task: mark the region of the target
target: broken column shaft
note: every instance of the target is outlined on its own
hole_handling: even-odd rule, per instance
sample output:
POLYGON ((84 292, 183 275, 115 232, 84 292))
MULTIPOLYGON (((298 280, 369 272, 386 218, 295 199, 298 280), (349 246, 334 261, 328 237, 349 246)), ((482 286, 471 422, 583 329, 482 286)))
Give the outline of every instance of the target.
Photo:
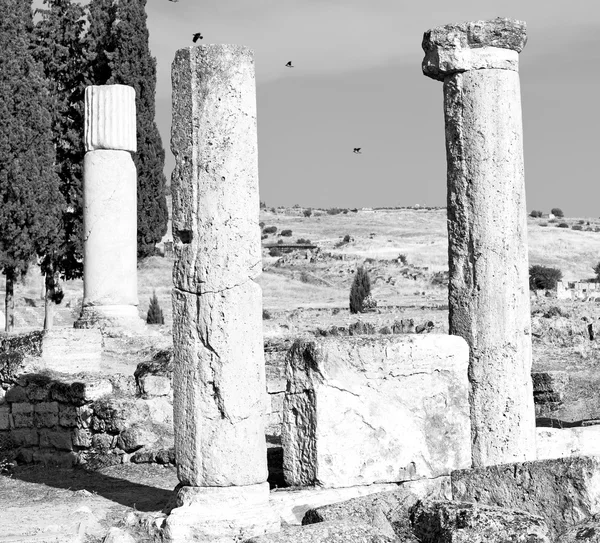
POLYGON ((472 462, 474 467, 535 459, 535 420, 531 376, 531 335, 521 108, 518 57, 526 42, 525 22, 499 18, 491 21, 481 21, 438 27, 426 32, 422 43, 425 54, 422 67, 425 75, 443 82, 447 161, 449 260, 449 317, 450 333, 464 337, 470 345, 469 373, 472 435, 472 462))
POLYGON ((174 399, 175 446, 180 484, 176 507, 166 521, 165 538, 171 541, 204 540, 209 537, 250 536, 278 530, 279 519, 270 512, 264 428, 265 375, 262 328, 262 292, 255 280, 262 270, 259 211, 255 80, 253 54, 245 47, 232 45, 209 45, 182 49, 177 52, 172 67, 173 118, 171 144, 176 163, 172 178, 173 208, 173 230, 176 256, 173 273, 174 399))
POLYGON ((130 153, 136 152, 136 124, 135 91, 132 87, 123 85, 87 86, 85 93, 85 145, 83 194, 84 198, 84 296, 82 314, 74 326, 84 328, 105 324, 142 326, 143 322, 138 316, 137 277, 137 172, 130 153))

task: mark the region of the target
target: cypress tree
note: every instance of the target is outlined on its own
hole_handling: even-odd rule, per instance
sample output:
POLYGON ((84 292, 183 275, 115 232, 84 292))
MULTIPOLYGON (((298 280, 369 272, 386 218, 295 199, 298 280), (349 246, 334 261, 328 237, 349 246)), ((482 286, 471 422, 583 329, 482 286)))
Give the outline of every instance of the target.
POLYGON ((150 55, 148 30, 146 23, 147 17, 145 12, 146 0, 92 0, 89 5, 90 28, 88 33, 91 47, 95 56, 93 75, 95 84, 122 84, 131 86, 136 90, 137 150, 133 157, 137 169, 138 183, 137 197, 138 245, 138 257, 153 255, 155 246, 166 233, 168 217, 165 191, 166 181, 163 171, 164 167, 165 153, 155 120, 156 59, 150 55))
POLYGON ((58 279, 69 280, 83 276, 83 159, 85 154, 84 141, 84 93, 87 82, 86 71, 89 64, 84 44, 85 12, 82 6, 70 0, 44 0, 49 9, 37 10, 41 17, 35 26, 33 55, 43 66, 54 105, 52 130, 54 146, 56 151, 56 170, 60 179, 60 190, 65 202, 65 208, 62 214, 62 225, 59 241, 55 251, 47 253, 40 263, 45 279, 46 318, 44 324, 45 329, 52 327, 53 303, 60 303, 63 295, 58 279))
POLYGON ((55 152, 52 139, 52 103, 42 68, 33 58, 31 36, 33 28, 31 9, 31 0, 3 0, 3 11, 0 20, 0 125, 0 234, 0 267, 6 278, 6 331, 12 331, 14 324, 14 283, 20 274, 25 274, 32 259, 37 255, 42 257, 55 250, 61 227, 61 214, 64 207, 64 202, 58 189, 58 177, 55 171, 55 152))
POLYGON ((370 281, 367 270, 361 265, 357 270, 354 277, 350 292, 350 313, 358 313, 363 311, 363 303, 371 291, 370 281))
POLYGON ((159 304, 157 296, 155 291, 153 291, 153 295, 150 299, 150 303, 149 308, 147 314, 147 324, 164 324, 164 316, 159 304))

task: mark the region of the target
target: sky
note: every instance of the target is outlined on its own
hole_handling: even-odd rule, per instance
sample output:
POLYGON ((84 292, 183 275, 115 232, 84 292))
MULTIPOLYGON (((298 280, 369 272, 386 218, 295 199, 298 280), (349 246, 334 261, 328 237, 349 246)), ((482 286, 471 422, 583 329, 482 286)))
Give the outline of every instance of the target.
POLYGON ((600 182, 597 163, 600 148, 600 2, 593 0, 434 0, 423 2, 390 0, 147 0, 150 48, 157 61, 157 121, 167 156, 165 173, 169 181, 174 162, 170 149, 171 97, 170 69, 176 50, 193 45, 192 34, 200 31, 204 37, 200 44, 227 43, 244 45, 253 49, 256 69, 260 198, 269 206, 357 207, 446 205, 446 167, 442 84, 421 75, 422 37, 426 29, 449 23, 507 17, 527 22, 528 43, 520 56, 527 208, 546 211, 558 206, 570 217, 600 217, 600 182), (354 146, 363 148, 359 156, 352 152, 354 146), (295 68, 284 67, 291 60, 295 68))

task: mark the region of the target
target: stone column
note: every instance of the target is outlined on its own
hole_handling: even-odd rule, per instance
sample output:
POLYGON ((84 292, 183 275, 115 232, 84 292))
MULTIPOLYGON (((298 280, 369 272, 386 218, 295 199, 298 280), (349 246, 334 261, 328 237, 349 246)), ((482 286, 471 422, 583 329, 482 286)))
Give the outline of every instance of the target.
POLYGON ((136 152, 136 125, 135 90, 131 87, 122 85, 88 86, 85 92, 85 145, 87 153, 84 158, 84 296, 82 312, 74 327, 85 328, 101 325, 111 325, 144 326, 137 310, 137 176, 131 153, 136 152))
POLYGON ((526 42, 525 22, 499 18, 494 20, 442 26, 425 32, 423 40, 424 58, 422 66, 425 75, 443 82, 447 160, 449 259, 449 315, 450 333, 464 337, 470 346, 469 376, 472 435, 472 462, 474 467, 535 459, 535 420, 531 376, 531 335, 521 109, 518 57, 526 42))
POLYGON ((253 54, 247 47, 233 45, 208 45, 178 50, 172 66, 173 119, 171 144, 176 163, 172 178, 175 260, 173 273, 174 399, 175 446, 180 484, 175 508, 166 520, 163 536, 169 541, 204 541, 216 537, 220 541, 231 541, 279 529, 279 518, 270 510, 263 414, 265 410, 265 376, 262 327, 262 292, 255 280, 262 270, 259 214, 255 80, 253 54))

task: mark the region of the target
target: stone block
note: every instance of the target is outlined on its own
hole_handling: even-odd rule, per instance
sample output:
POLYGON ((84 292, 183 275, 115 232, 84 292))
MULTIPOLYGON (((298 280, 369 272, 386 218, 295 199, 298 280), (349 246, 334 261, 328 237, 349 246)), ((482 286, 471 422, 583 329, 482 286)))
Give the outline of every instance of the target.
POLYGON ((284 476, 290 485, 318 485, 326 487, 338 487, 387 482, 397 482, 448 474, 456 468, 469 466, 471 461, 471 434, 468 403, 468 347, 463 338, 430 334, 425 336, 337 337, 297 343, 292 347, 288 361, 288 390, 285 397, 283 414, 282 441, 284 452, 284 476))
POLYGON ((157 442, 159 438, 151 429, 143 425, 135 425, 124 430, 119 436, 117 440, 117 446, 129 454, 145 446, 150 446, 157 442))
POLYGON ((11 414, 13 419, 13 423, 15 428, 31 428, 34 426, 33 417, 33 404, 27 403, 12 403, 12 410, 11 414))
POLYGON ((78 461, 78 457, 76 453, 72 452, 57 451, 53 449, 40 449, 33 451, 33 462, 43 464, 47 466, 63 468, 70 468, 77 464, 78 461))
POLYGON ((92 437, 91 446, 95 449, 103 451, 113 448, 116 444, 117 438, 108 434, 104 433, 99 433, 97 434, 93 434, 92 437))
POLYGON ((600 425, 593 426, 566 428, 536 428, 536 436, 537 460, 564 458, 574 456, 600 456, 600 425))
POLYGON ((451 475, 453 500, 472 502, 520 510, 543 517, 547 522, 551 539, 569 527, 592 515, 600 513, 600 458, 588 456, 575 457, 498 465, 468 470, 456 470, 451 475))
POLYGON ((74 447, 88 448, 92 446, 92 436, 91 432, 87 429, 79 428, 75 428, 72 432, 72 443, 74 447))
POLYGON ((153 375, 149 374, 141 377, 138 382, 141 391, 143 395, 151 397, 156 396, 166 396, 172 393, 171 379, 167 376, 161 375, 153 375))
POLYGON ((7 406, 0 406, 0 430, 7 430, 11 428, 10 408, 7 406))
POLYGON ((31 383, 27 386, 26 391, 29 400, 33 402, 43 402, 47 400, 49 395, 50 383, 48 382, 41 382, 39 383, 31 383))
POLYGON ((29 428, 20 428, 12 430, 11 435, 13 441, 16 447, 20 447, 21 446, 26 447, 37 446, 39 443, 39 438, 37 430, 29 428))
POLYGON ((53 427, 57 425, 59 420, 59 409, 58 402, 41 402, 34 405, 34 414, 33 416, 34 426, 39 427, 53 427))
POLYGON ((101 86, 88 86, 85 91, 85 114, 84 118, 85 142, 86 151, 94 151, 99 149, 118 150, 136 152, 137 147, 136 132, 136 118, 135 91, 133 87, 124 85, 103 85, 101 86))
POLYGON ((45 331, 42 343, 42 364, 46 367, 59 372, 71 374, 83 372, 100 372, 100 365, 102 349, 102 335, 100 329, 82 329, 69 327, 71 328, 55 328, 45 331))
POLYGON ((12 403, 27 402, 28 398, 24 387, 20 386, 13 386, 6 391, 5 398, 6 402, 12 403))
POLYGON ((72 433, 70 430, 62 429, 52 430, 44 428, 39 431, 39 441, 40 447, 71 451, 73 447, 72 438, 72 433))
MULTIPOLYGON (((143 403, 147 405, 148 415, 148 420, 154 423, 164 424, 173 427, 173 407, 172 398, 169 396, 159 396, 146 399, 140 399, 135 403, 143 403)), ((146 408, 141 408, 144 413, 146 408)))
POLYGON ((62 404, 59 404, 58 421, 61 426, 65 427, 74 428, 78 426, 78 412, 78 408, 73 405, 60 403, 62 404))
POLYGON ((269 483, 253 485, 226 487, 197 487, 181 486, 176 494, 175 507, 163 523, 162 541, 172 543, 182 543, 192 541, 245 541, 251 537, 280 531, 280 518, 271 507, 269 501, 269 483))
POLYGON ((246 543, 393 543, 399 541, 396 537, 385 533, 376 526, 351 519, 341 519, 343 520, 328 521, 301 527, 295 526, 284 527, 280 532, 251 538, 246 543))
POLYGON ((542 518, 522 511, 512 510, 478 504, 443 501, 424 501, 415 505, 411 512, 411 520, 414 533, 419 543, 550 543, 548 528, 542 518))

